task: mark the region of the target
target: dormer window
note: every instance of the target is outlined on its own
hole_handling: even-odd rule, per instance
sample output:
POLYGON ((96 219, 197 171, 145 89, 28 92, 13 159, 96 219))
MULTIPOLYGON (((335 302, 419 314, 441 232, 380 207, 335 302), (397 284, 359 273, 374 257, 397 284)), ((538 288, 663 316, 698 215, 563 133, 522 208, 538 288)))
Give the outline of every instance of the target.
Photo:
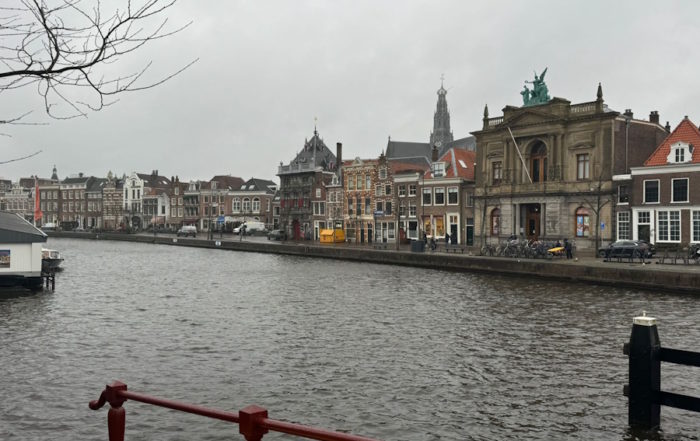
POLYGON ((445 175, 445 163, 443 162, 436 162, 434 163, 433 164, 433 177, 444 177, 445 175))
POLYGON ((692 150, 693 146, 687 143, 680 141, 682 142, 677 142, 671 145, 669 154, 667 158, 667 163, 685 163, 690 162, 692 154, 692 150))

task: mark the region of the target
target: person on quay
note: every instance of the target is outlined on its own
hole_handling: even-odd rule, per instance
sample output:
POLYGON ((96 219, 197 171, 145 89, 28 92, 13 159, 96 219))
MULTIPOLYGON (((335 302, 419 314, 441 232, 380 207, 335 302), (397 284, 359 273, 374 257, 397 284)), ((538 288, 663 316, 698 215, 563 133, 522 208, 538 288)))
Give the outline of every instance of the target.
POLYGON ((567 259, 571 259, 573 258, 572 251, 572 244, 565 237, 564 242, 564 248, 566 253, 566 257, 567 259))

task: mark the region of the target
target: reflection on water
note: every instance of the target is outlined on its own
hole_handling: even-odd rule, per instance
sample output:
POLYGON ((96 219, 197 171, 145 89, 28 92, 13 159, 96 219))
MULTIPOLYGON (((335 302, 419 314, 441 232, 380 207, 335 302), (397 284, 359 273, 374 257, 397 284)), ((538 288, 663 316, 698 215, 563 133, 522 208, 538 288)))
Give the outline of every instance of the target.
MULTIPOLYGON (((233 411, 253 403, 269 408, 270 417, 388 440, 630 439, 626 426, 626 400, 622 393, 627 367, 621 345, 630 338, 631 318, 644 309, 659 318, 662 345, 700 351, 699 305, 694 297, 601 287, 328 260, 141 244, 51 239, 50 246, 63 252, 65 271, 57 276, 56 293, 0 296, 0 358, 3 362, 0 439, 106 439, 106 411, 88 411, 87 402, 96 398, 106 383, 119 378, 132 390, 233 411)), ((231 439, 238 429, 222 423, 133 402, 126 403, 128 439, 231 439)), ((663 440, 692 440, 700 430, 697 415, 664 407, 662 411, 663 440)), ((686 368, 664 366, 663 388, 700 396, 700 379, 686 368)), ((284 436, 269 434, 264 439, 292 439, 284 436)))

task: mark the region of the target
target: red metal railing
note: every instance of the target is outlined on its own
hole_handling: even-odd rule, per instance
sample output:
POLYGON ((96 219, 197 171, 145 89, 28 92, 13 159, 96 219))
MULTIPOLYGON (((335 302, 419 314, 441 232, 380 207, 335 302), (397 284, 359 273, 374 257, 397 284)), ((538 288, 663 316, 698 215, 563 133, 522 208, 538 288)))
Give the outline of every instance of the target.
POLYGON ((378 441, 369 438, 331 431, 270 419, 266 409, 255 405, 248 406, 236 413, 222 411, 127 391, 127 385, 117 380, 107 386, 98 399, 90 402, 89 407, 93 410, 98 410, 106 403, 111 404, 108 413, 108 432, 110 441, 123 441, 125 433, 125 410, 121 405, 127 400, 132 400, 189 413, 239 424, 239 432, 244 436, 246 441, 260 441, 269 430, 290 434, 309 439, 325 441, 378 441))

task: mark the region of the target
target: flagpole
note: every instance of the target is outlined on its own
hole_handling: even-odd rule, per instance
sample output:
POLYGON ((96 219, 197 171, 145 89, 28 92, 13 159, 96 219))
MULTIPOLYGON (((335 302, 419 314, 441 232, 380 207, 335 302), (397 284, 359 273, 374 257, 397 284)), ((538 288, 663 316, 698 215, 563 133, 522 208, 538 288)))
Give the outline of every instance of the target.
POLYGON ((520 151, 517 142, 516 142, 511 130, 509 126, 507 126, 507 128, 513 141, 515 145, 516 150, 521 161, 530 183, 533 183, 531 176, 530 176, 528 168, 520 151))

